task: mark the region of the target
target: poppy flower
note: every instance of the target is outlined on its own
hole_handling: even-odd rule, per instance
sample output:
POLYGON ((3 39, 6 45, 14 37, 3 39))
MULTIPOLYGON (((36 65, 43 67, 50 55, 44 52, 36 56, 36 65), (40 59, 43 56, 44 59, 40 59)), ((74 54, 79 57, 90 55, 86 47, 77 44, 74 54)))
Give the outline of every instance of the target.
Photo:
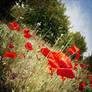
POLYGON ((80 49, 78 48, 74 45, 72 45, 72 50, 75 52, 80 52, 80 49))
POLYGON ((16 22, 11 23, 15 26, 18 26, 18 23, 16 22))
POLYGON ((36 40, 39 41, 39 38, 36 40))
POLYGON ((89 64, 88 63, 87 68, 91 68, 91 65, 89 64))
POLYGON ((92 80, 92 76, 89 76, 89 79, 92 80))
POLYGON ((17 54, 13 51, 6 51, 3 55, 3 57, 8 58, 6 57, 15 58, 17 57, 17 54))
POLYGON ((42 55, 46 56, 45 57, 49 54, 50 50, 47 48, 42 48, 41 51, 42 55))
POLYGON ((12 30, 14 30, 14 25, 12 24, 8 24, 8 27, 12 30))
POLYGON ((57 69, 57 75, 63 76, 64 77, 71 78, 71 79, 75 78, 75 74, 73 72, 70 68, 59 68, 61 69, 57 69))
POLYGON ((74 66, 78 66, 78 63, 74 63, 74 66))
POLYGON ((72 68, 72 66, 71 61, 67 61, 61 60, 62 61, 58 61, 58 65, 62 68, 72 68), (69 63, 70 63, 70 64, 69 65, 69 63))
POLYGON ((77 53, 75 54, 75 58, 78 62, 80 57, 79 53, 77 53))
POLYGON ((32 44, 28 42, 29 43, 25 43, 25 48, 29 50, 33 50, 32 44))
POLYGON ((35 33, 31 34, 34 36, 35 36, 35 33))
POLYGON ((14 30, 21 31, 21 28, 18 26, 17 25, 14 29, 14 30))
POLYGON ((80 66, 83 70, 85 66, 84 65, 84 64, 80 64, 80 66))
POLYGON ((55 61, 58 65, 59 66, 63 68, 72 68, 72 62, 67 55, 61 52, 54 52, 53 54, 55 61))
POLYGON ((44 47, 45 45, 45 43, 41 45, 44 47))
POLYGON ((39 49, 42 47, 39 45, 38 48, 39 49))
POLYGON ((83 92, 83 90, 86 85, 83 81, 79 84, 79 90, 82 92, 83 92))
POLYGON ((69 54, 74 55, 74 50, 73 52, 72 48, 67 48, 67 52, 68 50, 69 54))
POLYGON ((25 36, 23 37, 30 39, 28 38, 32 37, 32 35, 28 33, 23 35, 25 36))
POLYGON ((18 24, 17 22, 13 22, 13 23, 8 24, 8 26, 11 30, 15 30, 20 31, 21 29, 18 24))
POLYGON ((69 53, 69 54, 73 55, 78 52, 79 54, 80 51, 81 50, 74 45, 72 45, 72 48, 67 48, 67 50, 69 53))
POLYGON ((11 44, 9 44, 9 48, 13 48, 15 47, 11 44))
POLYGON ((49 65, 53 68, 57 68, 57 65, 54 65, 56 64, 49 59, 48 61, 48 65, 49 65))
POLYGON ((76 72, 77 71, 77 67, 76 66, 73 68, 76 72))
MULTIPOLYGON (((49 50, 47 49, 45 50, 42 49, 43 51, 42 52, 44 52, 44 53, 42 53, 44 56, 47 56, 48 59, 48 62, 50 62, 50 63, 53 62, 53 64, 54 64, 59 67, 58 68, 72 68, 72 63, 71 63, 72 61, 69 59, 69 57, 65 54, 61 52, 51 52, 49 53, 49 50), (49 55, 47 56, 47 54, 49 55), (47 52, 46 51, 47 51, 47 52), (48 53, 49 53, 49 54, 48 53)), ((51 65, 51 66, 53 66, 51 65)), ((54 68, 56 68, 54 67, 54 68)))
POLYGON ((29 38, 33 36, 30 34, 29 33, 30 29, 24 29, 24 37, 29 39, 29 38))
POLYGON ((90 88, 92 88, 92 85, 90 85, 90 88))
POLYGON ((36 40, 36 37, 33 37, 34 40, 36 40))
POLYGON ((28 34, 30 30, 31 29, 24 29, 24 34, 28 34))

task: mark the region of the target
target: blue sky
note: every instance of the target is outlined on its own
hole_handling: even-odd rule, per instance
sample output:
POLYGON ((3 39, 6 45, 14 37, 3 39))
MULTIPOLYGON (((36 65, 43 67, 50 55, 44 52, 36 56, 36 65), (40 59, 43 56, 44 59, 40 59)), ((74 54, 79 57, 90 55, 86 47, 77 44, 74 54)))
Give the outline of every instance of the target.
POLYGON ((71 17, 70 18, 69 20, 71 21, 71 24, 73 27, 70 31, 76 32, 74 31, 80 31, 81 33, 85 38, 87 45, 87 49, 88 47, 87 53, 86 51, 84 55, 88 56, 88 55, 92 54, 92 0, 61 0, 64 2, 67 9, 66 14, 71 17))

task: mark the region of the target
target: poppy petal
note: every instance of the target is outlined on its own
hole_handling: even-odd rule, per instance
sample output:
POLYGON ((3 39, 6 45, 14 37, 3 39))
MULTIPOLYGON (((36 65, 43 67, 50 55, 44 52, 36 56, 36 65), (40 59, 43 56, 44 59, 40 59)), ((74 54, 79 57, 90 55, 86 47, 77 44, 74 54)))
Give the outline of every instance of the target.
POLYGON ((75 78, 75 74, 73 72, 70 68, 59 68, 61 69, 57 69, 57 75, 63 76, 68 78, 72 78, 70 79, 75 78))
POLYGON ((32 44, 28 42, 29 43, 25 43, 25 48, 29 50, 33 50, 32 44))
POLYGON ((45 57, 49 54, 50 50, 47 48, 43 48, 42 47, 41 52, 45 57))

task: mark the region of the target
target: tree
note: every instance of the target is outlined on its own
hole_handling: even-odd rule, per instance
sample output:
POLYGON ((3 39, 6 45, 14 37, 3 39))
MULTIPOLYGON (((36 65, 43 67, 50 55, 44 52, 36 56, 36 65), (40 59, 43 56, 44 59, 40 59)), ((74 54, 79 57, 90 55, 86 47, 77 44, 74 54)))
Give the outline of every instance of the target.
POLYGON ((0 19, 4 19, 7 18, 7 20, 10 16, 10 10, 13 6, 14 4, 15 6, 16 2, 20 3, 20 5, 23 0, 2 0, 0 3, 0 19))
POLYGON ((64 14, 66 10, 66 9, 63 3, 60 2, 56 0, 26 0, 26 4, 30 5, 29 6, 29 7, 28 11, 26 11, 23 17, 24 17, 23 23, 30 24, 28 25, 33 25, 35 28, 37 23, 41 23, 41 24, 38 30, 40 30, 36 33, 38 34, 42 34, 40 35, 44 36, 43 39, 48 42, 52 44, 56 43, 55 42, 55 38, 56 40, 59 36, 60 37, 61 34, 63 34, 67 33, 69 29, 70 23, 68 19, 69 17, 64 14))

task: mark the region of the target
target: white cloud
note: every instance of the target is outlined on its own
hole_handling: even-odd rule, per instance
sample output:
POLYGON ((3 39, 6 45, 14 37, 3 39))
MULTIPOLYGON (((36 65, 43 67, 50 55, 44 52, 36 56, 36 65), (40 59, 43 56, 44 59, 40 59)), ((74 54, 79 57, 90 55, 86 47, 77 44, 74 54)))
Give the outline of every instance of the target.
POLYGON ((85 54, 85 55, 89 55, 90 52, 92 55, 91 46, 92 46, 91 39, 92 39, 91 36, 92 32, 91 34, 91 28, 92 30, 91 26, 89 16, 86 11, 85 13, 83 9, 80 5, 80 2, 76 1, 73 1, 68 3, 68 1, 65 1, 65 4, 67 8, 66 14, 69 16, 70 16, 70 20, 72 25, 73 25, 73 28, 69 31, 74 31, 72 32, 76 31, 80 31, 83 36, 85 36, 85 39, 87 43, 88 50, 85 54))

